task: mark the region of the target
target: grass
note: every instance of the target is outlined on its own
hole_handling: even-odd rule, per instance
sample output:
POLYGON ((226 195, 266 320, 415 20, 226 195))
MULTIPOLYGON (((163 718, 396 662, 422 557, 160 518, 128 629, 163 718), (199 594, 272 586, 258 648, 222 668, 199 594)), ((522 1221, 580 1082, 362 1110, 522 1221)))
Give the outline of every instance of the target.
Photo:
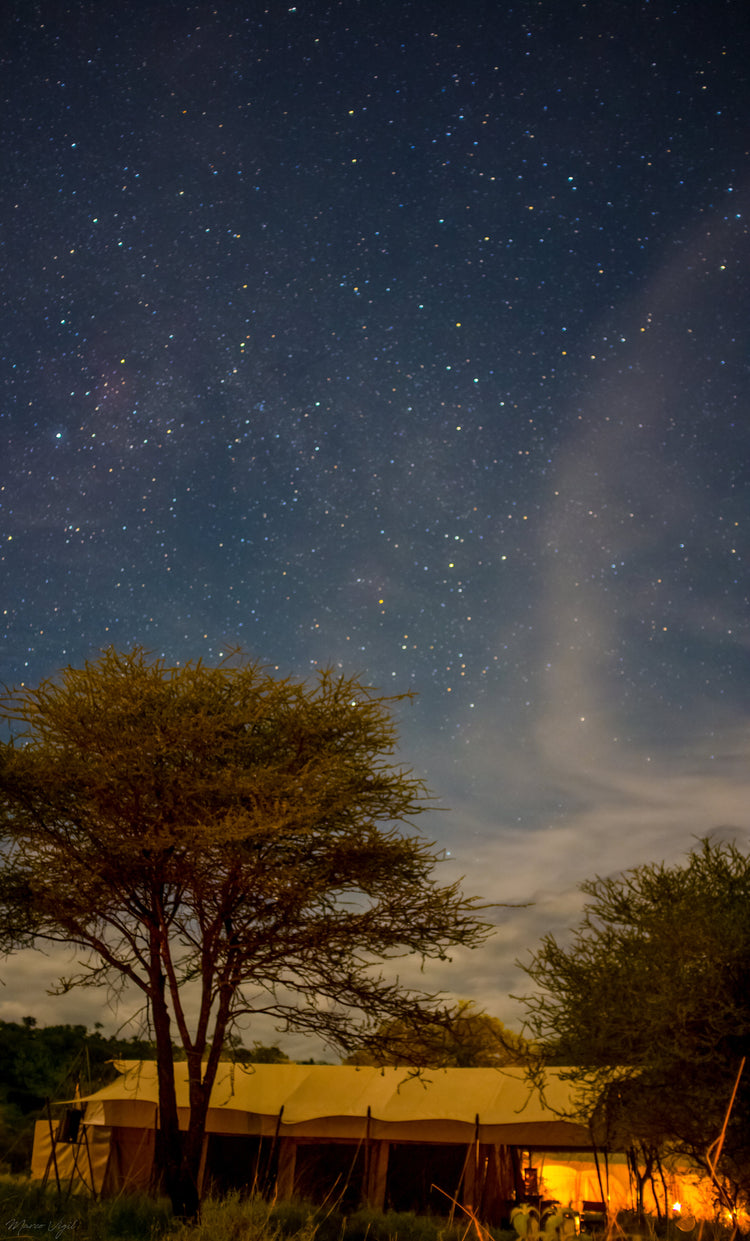
POLYGON ((2 1176, 0 1180, 0 1241, 44 1237, 54 1241, 127 1241, 156 1241, 157 1237, 167 1240, 173 1217, 168 1202, 141 1195, 130 1195, 99 1202, 82 1195, 58 1195, 56 1189, 22 1177, 2 1176))
MULTIPOLYGON (((135 1193, 97 1202, 87 1197, 59 1195, 55 1188, 17 1176, 0 1176, 0 1241, 24 1241, 43 1236, 53 1241, 272 1241, 480 1241, 478 1230, 459 1211, 453 1224, 443 1217, 421 1216, 410 1213, 380 1212, 364 1207, 344 1216, 335 1203, 317 1207, 299 1200, 273 1203, 235 1193, 203 1203, 201 1221, 190 1225, 173 1219, 168 1201, 135 1193)), ((663 1229, 648 1227, 638 1230, 652 1241, 665 1236, 664 1241, 728 1241, 730 1230, 709 1223, 689 1234, 678 1234, 671 1220, 663 1229)), ((481 1241, 518 1241, 515 1231, 481 1228, 481 1241)), ((623 1241, 632 1230, 625 1219, 600 1236, 600 1241, 623 1241)))
MULTIPOLYGON (((326 1205, 319 1207, 298 1200, 271 1204, 258 1199, 245 1199, 233 1194, 220 1200, 210 1200, 204 1204, 200 1224, 177 1227, 168 1233, 168 1241, 294 1241, 422 1241, 462 1241, 467 1234, 468 1221, 452 1226, 445 1218, 420 1216, 411 1213, 379 1212, 364 1207, 344 1216, 335 1206, 326 1205)), ((494 1229, 490 1241, 518 1241, 515 1232, 502 1234, 494 1229)))
MULTIPOLYGON (((173 1219, 168 1201, 135 1194, 96 1202, 85 1196, 58 1194, 55 1188, 19 1177, 0 1177, 0 1241, 44 1236, 55 1241, 149 1241, 463 1241, 475 1232, 464 1219, 451 1226, 446 1218, 418 1216, 410 1213, 378 1212, 365 1207, 345 1216, 334 1203, 318 1207, 301 1201, 269 1203, 257 1198, 247 1198, 236 1193, 203 1203, 201 1220, 191 1225, 173 1219)), ((494 1232, 486 1241, 519 1241, 514 1233, 494 1232)))

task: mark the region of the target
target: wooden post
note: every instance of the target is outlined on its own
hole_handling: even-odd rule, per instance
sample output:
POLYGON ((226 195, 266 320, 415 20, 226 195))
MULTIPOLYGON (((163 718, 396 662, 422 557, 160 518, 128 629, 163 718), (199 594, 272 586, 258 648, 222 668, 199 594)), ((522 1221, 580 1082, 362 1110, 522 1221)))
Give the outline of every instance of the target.
POLYGON ((475 1115, 475 1128, 473 1140, 467 1146, 467 1150, 459 1184, 455 1198, 465 1206, 473 1210, 478 1206, 478 1200, 481 1193, 481 1187, 479 1183, 479 1114, 475 1115))
POLYGON ((389 1155, 389 1141, 376 1139, 369 1142, 368 1172, 365 1188, 365 1196, 367 1204, 373 1208, 380 1211, 384 1209, 386 1193, 389 1155))
POLYGON ((279 1137, 284 1111, 284 1104, 282 1104, 277 1117, 273 1136, 270 1145, 265 1166, 261 1180, 258 1180, 261 1163, 261 1154, 263 1138, 259 1137, 259 1146, 255 1177, 262 1196, 267 1196, 271 1190, 274 1158, 279 1141, 279 1137))
POLYGON ((294 1138, 282 1137, 279 1143, 279 1150, 278 1169, 276 1183, 276 1197, 281 1200, 290 1199, 294 1193, 297 1142, 294 1138))

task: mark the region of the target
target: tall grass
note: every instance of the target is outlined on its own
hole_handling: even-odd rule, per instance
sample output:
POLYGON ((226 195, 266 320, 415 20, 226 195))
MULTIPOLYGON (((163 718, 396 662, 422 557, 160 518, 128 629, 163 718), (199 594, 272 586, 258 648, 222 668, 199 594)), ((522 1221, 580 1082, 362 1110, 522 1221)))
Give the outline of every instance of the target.
MULTIPOLYGON (((481 1235, 471 1218, 464 1218, 457 1212, 453 1224, 445 1217, 378 1211, 364 1207, 345 1215, 335 1202, 317 1206, 302 1201, 270 1202, 236 1193, 205 1201, 200 1220, 190 1225, 174 1219, 168 1201, 135 1193, 97 1202, 83 1195, 58 1195, 56 1189, 20 1177, 0 1176, 0 1241, 44 1237, 51 1241, 518 1241, 515 1231, 481 1227, 481 1235)), ((612 1221, 606 1232, 598 1234, 599 1241, 626 1241, 638 1231, 645 1241, 732 1241, 733 1234, 725 1226, 701 1224, 691 1234, 677 1233, 673 1221, 642 1221, 637 1229, 625 1212, 618 1221, 612 1221)))
MULTIPOLYGON (((289 1201, 270 1204, 259 1199, 248 1199, 232 1194, 225 1198, 204 1203, 201 1221, 194 1225, 175 1226, 168 1234, 168 1241, 464 1241, 468 1231, 464 1223, 451 1225, 446 1218, 419 1216, 411 1213, 381 1212, 364 1207, 345 1215, 334 1205, 315 1206, 301 1201, 289 1201)), ((490 1241, 518 1241, 515 1232, 502 1232, 492 1229, 490 1241)))
POLYGON ((58 1193, 56 1189, 21 1177, 0 1177, 0 1241, 42 1237, 52 1241, 150 1241, 166 1236, 172 1223, 172 1214, 168 1201, 141 1195, 129 1195, 97 1202, 86 1195, 58 1193))
MULTIPOLYGON (((45 1236, 50 1241, 462 1241, 467 1233, 466 1224, 452 1225, 443 1217, 422 1217, 410 1213, 380 1212, 365 1207, 345 1216, 336 1203, 319 1206, 300 1201, 270 1202, 236 1193, 204 1202, 199 1222, 189 1224, 173 1219, 168 1201, 135 1193, 97 1202, 84 1195, 59 1195, 55 1188, 10 1175, 0 1178, 0 1240, 45 1236)), ((493 1230, 493 1241, 519 1241, 514 1233, 501 1234, 493 1230)))

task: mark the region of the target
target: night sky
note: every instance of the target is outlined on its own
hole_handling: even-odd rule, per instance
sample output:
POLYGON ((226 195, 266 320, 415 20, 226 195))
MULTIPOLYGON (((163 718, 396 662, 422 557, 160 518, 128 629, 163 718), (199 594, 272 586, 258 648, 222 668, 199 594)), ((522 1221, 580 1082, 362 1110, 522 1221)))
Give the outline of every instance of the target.
MULTIPOLYGON (((402 760, 421 773, 444 808, 419 823, 450 854, 441 871, 489 901, 531 903, 498 912, 499 932, 486 948, 429 974, 429 980, 517 1025, 525 980, 513 960, 579 919, 581 879, 646 862, 677 859, 714 828, 744 845, 750 840, 748 609, 750 28, 745 0, 690 3, 453 0, 182 4, 10 3, 0 19, 2 121, 0 494, 3 616, 0 679, 32 684, 109 646, 142 645, 170 661, 217 660, 236 644, 286 674, 332 664, 390 693, 413 689, 419 697, 399 710, 402 760)), ((44 992, 57 960, 24 956, 1 968, 0 1018, 115 1022, 96 992, 52 1001, 44 992)))

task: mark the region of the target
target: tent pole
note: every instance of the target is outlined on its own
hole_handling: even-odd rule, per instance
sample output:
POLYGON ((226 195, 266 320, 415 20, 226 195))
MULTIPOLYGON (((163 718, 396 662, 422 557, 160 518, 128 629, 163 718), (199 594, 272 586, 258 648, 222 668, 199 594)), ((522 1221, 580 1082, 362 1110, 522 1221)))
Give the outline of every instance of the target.
POLYGON ((93 1164, 88 1136, 88 1129, 84 1122, 82 1122, 83 1135, 85 1143, 90 1176, 91 1180, 92 1195, 95 1202, 98 1197, 95 1184, 93 1164))
MULTIPOLYGON (((46 1108, 51 1144, 51 1154, 50 1158, 54 1168, 58 1196, 61 1196, 61 1187, 58 1166, 56 1156, 56 1142, 54 1133, 50 1102, 49 1097, 46 1097, 46 1108)), ((49 1162, 48 1160, 47 1171, 49 1170, 49 1162)))
POLYGON ((74 1181, 77 1173, 85 1186, 85 1177, 81 1175, 78 1165, 78 1157, 81 1141, 79 1128, 79 1132, 76 1136, 76 1140, 72 1150, 72 1167, 66 1195, 69 1198, 72 1192, 74 1181))
POLYGON ((606 1204, 606 1197, 602 1181, 601 1170, 598 1155, 597 1147, 593 1146, 593 1151, 598 1183, 602 1200, 606 1204))
POLYGON ((455 1206, 461 1203, 465 1205, 469 1190, 472 1198, 471 1207, 475 1207, 476 1186, 479 1158, 479 1115, 478 1112, 475 1116, 474 1136, 467 1144, 467 1150, 455 1195, 452 1201, 449 1219, 452 1224, 455 1214, 455 1206), (474 1158, 472 1167, 472 1153, 474 1158))
POLYGON ((82 1183, 86 1185, 84 1174, 79 1166, 79 1157, 81 1146, 85 1146, 91 1185, 91 1193, 93 1200, 98 1200, 94 1180, 94 1174, 87 1129, 82 1116, 77 1137, 73 1151, 72 1168, 67 1193, 67 1198, 71 1195, 76 1174, 80 1177, 82 1183))
POLYGON ((270 1186, 274 1155, 277 1147, 284 1110, 284 1104, 281 1104, 276 1121, 274 1133, 272 1139, 266 1168, 265 1183, 261 1191, 264 1195, 269 1192, 270 1186))
POLYGON ((371 1131, 371 1107, 368 1103, 366 1116, 365 1139, 364 1178, 365 1197, 369 1197, 370 1190, 371 1152, 371 1145, 370 1141, 371 1131))
POLYGON ((472 1209, 476 1214, 482 1194, 479 1185, 480 1157, 480 1118, 478 1112, 475 1116, 474 1155, 474 1163, 471 1192, 472 1192, 472 1200, 471 1205, 472 1209))

